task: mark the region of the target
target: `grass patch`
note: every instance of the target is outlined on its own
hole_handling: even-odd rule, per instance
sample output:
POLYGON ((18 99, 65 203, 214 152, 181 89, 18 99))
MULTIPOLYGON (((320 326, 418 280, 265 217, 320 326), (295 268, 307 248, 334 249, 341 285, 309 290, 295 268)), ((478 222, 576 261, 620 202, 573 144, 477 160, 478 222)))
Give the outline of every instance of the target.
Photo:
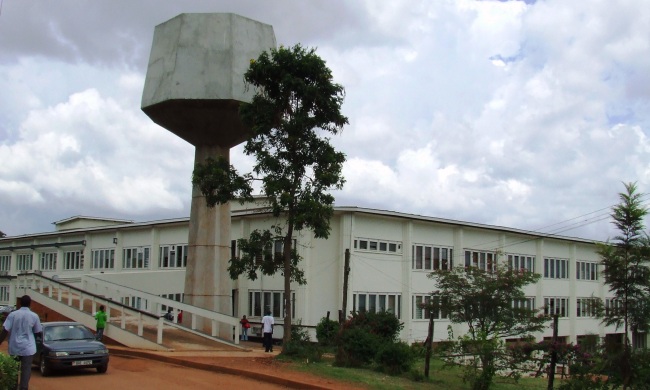
MULTIPOLYGON (((429 389, 464 390, 469 388, 469 384, 462 382, 462 370, 457 367, 443 367, 443 361, 436 359, 431 359, 430 378, 423 377, 424 367, 424 359, 417 359, 413 371, 419 372, 421 381, 414 381, 415 374, 407 373, 397 376, 392 376, 378 372, 370 368, 346 368, 333 366, 333 359, 326 354, 320 363, 293 360, 293 368, 300 371, 307 372, 325 378, 347 382, 354 385, 363 386, 373 389, 386 390, 396 389, 409 390, 429 389)), ((510 378, 496 377, 492 389, 499 390, 534 389, 547 389, 547 378, 521 378, 517 384, 510 378)), ((560 385, 560 380, 556 377, 556 385, 560 385)))

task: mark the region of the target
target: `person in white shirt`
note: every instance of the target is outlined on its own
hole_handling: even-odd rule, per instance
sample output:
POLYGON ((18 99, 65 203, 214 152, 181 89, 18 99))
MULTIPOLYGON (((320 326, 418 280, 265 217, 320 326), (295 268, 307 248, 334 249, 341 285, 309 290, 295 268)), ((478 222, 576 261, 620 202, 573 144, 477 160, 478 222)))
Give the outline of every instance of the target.
POLYGON ((270 311, 267 311, 266 315, 262 318, 263 330, 263 344, 265 348, 265 352, 273 352, 272 337, 274 323, 274 319, 272 316, 270 311))
POLYGON ((21 306, 19 310, 14 311, 9 314, 4 323, 2 331, 0 333, 0 343, 1 345, 9 333, 9 346, 8 351, 9 355, 19 357, 21 362, 20 389, 28 389, 31 371, 33 356, 36 352, 35 334, 43 333, 42 327, 38 315, 30 310, 31 298, 29 295, 25 295, 20 298, 21 306))

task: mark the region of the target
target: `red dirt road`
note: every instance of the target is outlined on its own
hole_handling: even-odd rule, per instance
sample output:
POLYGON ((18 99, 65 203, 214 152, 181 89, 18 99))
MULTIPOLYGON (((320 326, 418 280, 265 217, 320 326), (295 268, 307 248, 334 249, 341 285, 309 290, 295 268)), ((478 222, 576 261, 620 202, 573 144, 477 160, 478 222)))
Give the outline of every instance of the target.
POLYGON ((50 377, 42 377, 36 366, 33 367, 30 385, 30 390, 81 390, 97 388, 152 390, 181 389, 212 390, 216 388, 245 390, 250 389, 263 389, 274 390, 287 388, 282 386, 257 381, 242 377, 182 367, 151 360, 112 356, 107 373, 99 374, 93 369, 78 371, 57 373, 50 377))
MULTIPOLYGON (((50 377, 42 377, 37 367, 33 366, 30 384, 30 390, 83 390, 97 388, 106 388, 124 390, 136 389, 141 390, 191 389, 200 390, 211 390, 216 388, 244 390, 272 390, 289 388, 277 384, 259 381, 246 377, 190 368, 149 359, 119 356, 111 354, 108 371, 104 374, 99 374, 93 369, 56 373, 50 377)), ((279 377, 327 389, 341 389, 358 390, 362 388, 346 383, 320 377, 291 369, 291 364, 270 358, 212 357, 197 357, 189 360, 199 363, 215 364, 224 367, 235 368, 279 377)), ((7 346, 6 341, 0 348, 0 352, 7 354, 7 346)))

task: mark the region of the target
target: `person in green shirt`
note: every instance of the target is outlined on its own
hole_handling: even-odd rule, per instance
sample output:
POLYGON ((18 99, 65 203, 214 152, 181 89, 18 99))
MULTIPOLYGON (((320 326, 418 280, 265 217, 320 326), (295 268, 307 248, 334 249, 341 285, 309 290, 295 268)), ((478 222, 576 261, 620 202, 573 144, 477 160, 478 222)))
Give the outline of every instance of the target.
POLYGON ((104 305, 101 305, 98 312, 95 314, 95 318, 97 322, 96 325, 96 338, 98 341, 102 341, 103 337, 103 335, 107 320, 107 314, 105 313, 105 309, 104 305))

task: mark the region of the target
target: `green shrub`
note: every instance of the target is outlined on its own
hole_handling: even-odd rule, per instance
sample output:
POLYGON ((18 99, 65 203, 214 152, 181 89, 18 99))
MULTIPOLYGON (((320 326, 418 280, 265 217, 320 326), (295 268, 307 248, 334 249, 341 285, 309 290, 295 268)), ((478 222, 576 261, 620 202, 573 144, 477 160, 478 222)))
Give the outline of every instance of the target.
POLYGON ((412 355, 417 358, 425 358, 426 356, 426 347, 423 343, 419 342, 415 342, 417 343, 412 343, 410 347, 412 355))
POLYGON ((631 358, 632 376, 632 387, 635 389, 650 389, 650 351, 646 349, 640 349, 632 352, 631 358))
POLYGON ((291 340, 287 343, 283 345, 282 351, 282 355, 285 356, 296 359, 305 359, 312 362, 317 362, 321 360, 322 356, 322 352, 318 345, 311 342, 307 331, 299 324, 292 326, 291 340))
POLYGON ((410 370, 410 376, 413 381, 418 382, 423 382, 425 379, 425 377, 423 373, 418 369, 413 368, 413 369, 410 370))
POLYGON ((375 361, 378 365, 380 370, 391 375, 397 375, 409 371, 414 360, 414 356, 410 347, 405 342, 396 342, 383 345, 376 354, 375 361))
POLYGON ((367 312, 356 312, 344 323, 343 330, 350 328, 364 328, 369 332, 377 336, 386 341, 395 341, 403 327, 403 323, 401 323, 393 313, 383 311, 381 312, 367 312))
POLYGON ((19 366, 18 362, 11 357, 5 354, 0 353, 0 389, 13 389, 16 385, 18 380, 19 370, 18 372, 19 366))
POLYGON ((324 346, 330 346, 335 344, 337 334, 339 330, 339 323, 335 321, 331 320, 326 317, 323 317, 316 327, 316 333, 317 339, 320 344, 324 346))
POLYGON ((370 333, 365 328, 350 328, 345 330, 340 334, 338 339, 339 347, 335 359, 335 364, 340 366, 351 367, 361 367, 372 362, 382 343, 381 338, 374 334, 370 333))

